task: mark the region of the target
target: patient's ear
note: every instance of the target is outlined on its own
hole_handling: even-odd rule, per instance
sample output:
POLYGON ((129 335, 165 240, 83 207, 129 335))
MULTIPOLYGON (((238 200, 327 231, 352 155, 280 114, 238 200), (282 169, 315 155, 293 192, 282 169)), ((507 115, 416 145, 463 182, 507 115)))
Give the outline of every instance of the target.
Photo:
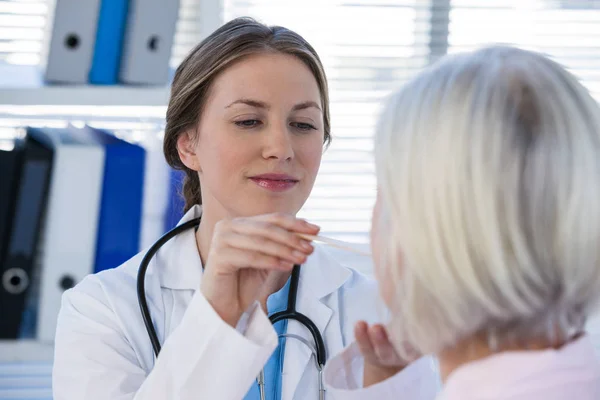
POLYGON ((177 140, 177 148, 180 159, 185 166, 190 169, 196 171, 201 171, 200 162, 197 156, 196 149, 197 144, 196 133, 195 129, 192 128, 180 134, 177 140))

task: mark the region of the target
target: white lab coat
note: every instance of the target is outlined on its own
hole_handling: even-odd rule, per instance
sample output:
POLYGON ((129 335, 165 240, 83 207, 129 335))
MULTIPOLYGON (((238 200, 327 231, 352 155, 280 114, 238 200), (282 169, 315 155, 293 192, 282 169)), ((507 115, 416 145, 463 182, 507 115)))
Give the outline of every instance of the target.
POLYGON ((342 400, 360 400, 365 399, 394 400, 398 399, 407 400, 435 400, 441 388, 441 381, 437 372, 438 368, 437 363, 432 357, 423 357, 412 363, 399 373, 392 377, 380 383, 366 388, 362 388, 362 375, 364 360, 356 343, 353 343, 328 361, 324 374, 324 381, 327 388, 328 399, 342 400))
MULTIPOLYGON (((144 251, 118 268, 90 275, 74 288, 65 292, 57 326, 53 380, 55 400, 196 399, 242 399, 277 345, 276 334, 264 313, 258 307, 253 313, 243 334, 223 322, 198 290, 202 274, 202 268, 193 229, 177 236, 162 247, 151 262, 146 274, 146 297, 159 340, 163 345, 160 355, 156 360, 141 316, 136 293, 136 275, 144 251)), ((375 281, 339 263, 323 248, 317 247, 301 270, 296 309, 310 318, 322 333, 329 357, 339 352, 353 340, 353 327, 357 320, 377 321, 382 310, 375 281)), ((318 375, 310 350, 297 340, 288 340, 285 348, 282 400, 317 399, 318 375)), ((413 400, 432 400, 433 396, 422 391, 422 385, 413 385, 414 379, 426 377, 435 385, 436 373, 429 367, 409 369, 400 379, 407 382, 403 398, 413 400)), ((312 340, 310 333, 296 321, 288 321, 288 332, 312 340)), ((201 207, 194 207, 182 218, 183 223, 201 214, 201 207)), ((326 399, 347 398, 345 394, 338 396, 332 388, 326 399)), ((359 382, 362 371, 358 367, 355 379, 359 382)))

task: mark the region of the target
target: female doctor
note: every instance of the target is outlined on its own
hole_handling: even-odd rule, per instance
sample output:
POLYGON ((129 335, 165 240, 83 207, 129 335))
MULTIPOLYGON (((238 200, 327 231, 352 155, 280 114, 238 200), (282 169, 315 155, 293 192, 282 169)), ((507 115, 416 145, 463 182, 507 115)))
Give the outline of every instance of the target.
MULTIPOLYGON (((327 84, 322 64, 312 47, 297 34, 282 27, 268 27, 249 19, 237 19, 221 27, 195 48, 179 66, 172 85, 164 142, 164 153, 169 164, 187 173, 184 191, 187 212, 180 223, 202 217, 198 226, 180 233, 161 247, 150 261, 145 280, 145 297, 161 348, 157 357, 144 325, 136 293, 136 276, 145 251, 117 268, 90 276, 64 294, 56 334, 53 386, 55 400, 72 399, 259 399, 255 377, 266 362, 265 384, 267 399, 319 399, 320 378, 310 348, 300 340, 280 341, 266 316, 286 308, 293 264, 301 264, 296 309, 313 321, 324 340, 327 356, 336 354, 353 340, 355 323, 362 321, 373 322, 380 313, 376 282, 339 263, 324 249, 300 238, 298 234, 317 234, 320 228, 295 217, 311 192, 319 168, 323 146, 331 140, 327 84)), ((397 359, 378 358, 375 354, 389 355, 391 346, 379 325, 368 327, 362 322, 357 327, 358 337, 371 338, 378 344, 369 363, 356 369, 356 382, 374 382, 387 377, 406 364, 397 359)), ((426 356, 400 373, 408 399, 431 399, 437 377, 426 356)), ((313 344, 313 336, 295 320, 277 322, 277 333, 292 334, 313 344)))

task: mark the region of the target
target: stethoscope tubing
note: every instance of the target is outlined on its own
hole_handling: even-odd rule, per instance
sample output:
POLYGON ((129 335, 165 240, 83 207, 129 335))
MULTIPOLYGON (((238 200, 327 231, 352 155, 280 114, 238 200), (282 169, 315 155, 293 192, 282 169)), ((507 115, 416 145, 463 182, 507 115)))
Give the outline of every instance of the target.
MULTIPOLYGON (((172 229, 166 233, 153 244, 144 256, 140 264, 137 276, 137 294, 140 310, 155 356, 158 357, 161 347, 156 331, 153 325, 145 293, 145 275, 151 260, 161 247, 168 241, 186 230, 199 227, 200 222, 200 218, 195 218, 180 225, 172 229)), ((315 343, 316 359, 319 366, 324 367, 326 360, 326 349, 323 338, 314 322, 303 314, 296 311, 296 301, 299 281, 300 269, 300 265, 294 265, 291 278, 287 309, 283 311, 273 314, 269 318, 272 324, 285 319, 291 319, 297 321, 309 330, 315 343)))

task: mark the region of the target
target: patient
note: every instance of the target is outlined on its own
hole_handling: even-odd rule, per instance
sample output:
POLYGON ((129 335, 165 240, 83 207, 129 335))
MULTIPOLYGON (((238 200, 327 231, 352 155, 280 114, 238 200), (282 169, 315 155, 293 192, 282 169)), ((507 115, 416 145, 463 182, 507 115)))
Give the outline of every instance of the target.
MULTIPOLYGON (((387 332, 397 352, 407 360, 414 349, 420 354, 436 354, 443 384, 438 400, 501 399, 587 400, 600 399, 600 364, 584 325, 597 306, 600 295, 600 110, 595 100, 571 74, 550 59, 532 52, 506 47, 494 47, 447 58, 419 75, 389 99, 380 120, 375 147, 379 191, 373 219, 372 244, 380 287, 380 292, 393 316, 387 332)), ((402 398, 394 377, 355 392, 367 398, 402 398)), ((344 384, 334 358, 325 374, 333 394, 344 384)), ((342 354, 345 366, 352 362, 347 355, 342 354)))

